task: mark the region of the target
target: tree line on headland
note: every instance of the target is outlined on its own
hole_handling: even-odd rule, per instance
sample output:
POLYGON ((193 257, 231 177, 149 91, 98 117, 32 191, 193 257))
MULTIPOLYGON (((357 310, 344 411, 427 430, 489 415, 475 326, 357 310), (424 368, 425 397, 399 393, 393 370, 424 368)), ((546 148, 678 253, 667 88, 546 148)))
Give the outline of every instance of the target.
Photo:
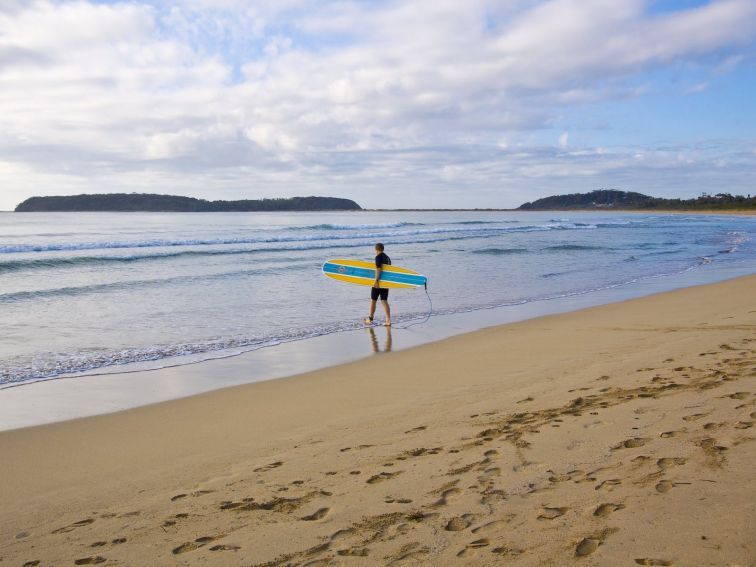
POLYGON ((695 199, 670 199, 653 197, 639 193, 607 189, 603 189, 585 193, 580 193, 552 196, 526 203, 520 206, 517 210, 555 210, 576 209, 659 210, 756 210, 756 196, 740 196, 723 193, 711 195, 705 193, 695 199))
MULTIPOLYGON (((362 210, 361 206, 351 199, 314 196, 255 200, 211 201, 189 197, 154 194, 87 194, 67 196, 30 197, 16 207, 15 212, 228 212, 297 211, 362 210)), ((722 192, 714 195, 704 194, 694 199, 670 199, 653 197, 639 193, 607 189, 590 192, 551 196, 525 203, 517 209, 525 211, 552 210, 737 210, 756 211, 756 196, 741 196, 722 192)))
POLYGON ((361 210, 360 204, 348 199, 316 196, 252 200, 225 201, 221 200, 211 201, 189 197, 153 194, 119 193, 115 194, 87 194, 68 196, 56 196, 34 197, 25 200, 16 207, 15 212, 200 212, 220 212, 307 211, 346 210, 361 210))

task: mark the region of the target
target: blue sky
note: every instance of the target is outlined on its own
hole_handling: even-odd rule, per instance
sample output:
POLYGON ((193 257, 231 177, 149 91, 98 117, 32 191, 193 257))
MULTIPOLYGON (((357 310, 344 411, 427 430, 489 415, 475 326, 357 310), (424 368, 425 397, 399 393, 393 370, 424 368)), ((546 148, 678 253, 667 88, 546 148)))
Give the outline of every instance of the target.
POLYGON ((368 207, 511 207, 545 195, 611 187, 663 196, 692 197, 704 192, 756 193, 756 111, 756 3, 751 0, 686 1, 682 0, 480 0, 328 1, 154 0, 104 1, 7 0, 0 4, 0 209, 10 209, 28 196, 90 192, 156 192, 219 199, 254 198, 316 194, 349 197, 368 207))

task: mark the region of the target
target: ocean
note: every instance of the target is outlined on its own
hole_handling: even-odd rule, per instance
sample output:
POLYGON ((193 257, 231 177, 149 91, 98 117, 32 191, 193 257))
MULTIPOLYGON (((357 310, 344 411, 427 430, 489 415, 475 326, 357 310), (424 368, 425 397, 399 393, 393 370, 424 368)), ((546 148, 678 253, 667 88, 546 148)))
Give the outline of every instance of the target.
POLYGON ((0 389, 37 381, 95 373, 148 369, 191 363, 360 328, 368 307, 369 289, 331 281, 320 273, 324 260, 335 258, 372 259, 374 243, 383 242, 394 264, 417 270, 429 277, 428 296, 421 290, 392 290, 390 297, 395 328, 416 324, 430 325, 453 314, 485 309, 505 309, 540 301, 630 288, 645 280, 671 278, 687 272, 710 272, 708 280, 756 272, 756 217, 588 212, 362 212, 322 213, 0 213, 0 389))

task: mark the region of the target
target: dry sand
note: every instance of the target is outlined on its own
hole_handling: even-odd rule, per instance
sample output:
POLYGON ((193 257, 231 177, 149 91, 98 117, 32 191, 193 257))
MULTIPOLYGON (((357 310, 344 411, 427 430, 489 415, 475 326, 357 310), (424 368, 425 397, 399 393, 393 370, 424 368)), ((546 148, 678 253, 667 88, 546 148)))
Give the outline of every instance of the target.
POLYGON ((0 434, 0 565, 405 565, 753 565, 756 560, 756 459, 753 424, 756 412, 756 275, 744 278, 486 330, 297 377, 238 387, 119 413, 0 434))

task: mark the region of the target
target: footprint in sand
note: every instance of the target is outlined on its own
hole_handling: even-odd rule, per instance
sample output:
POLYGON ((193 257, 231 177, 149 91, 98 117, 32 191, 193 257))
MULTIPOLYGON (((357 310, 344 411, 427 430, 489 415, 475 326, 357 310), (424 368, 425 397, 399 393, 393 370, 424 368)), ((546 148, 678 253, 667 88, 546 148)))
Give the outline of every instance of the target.
POLYGON ((623 482, 619 479, 609 479, 604 481, 595 487, 595 490, 598 490, 606 488, 609 490, 612 490, 612 487, 619 485, 623 482))
POLYGON ((24 563, 22 567, 36 567, 40 565, 40 560, 32 560, 24 563))
POLYGON ((498 477, 501 473, 501 469, 498 467, 491 467, 484 470, 482 475, 478 476, 478 481, 482 483, 486 482, 490 480, 494 477, 498 477))
POLYGON ((135 511, 127 512, 119 515, 118 517, 121 518, 132 517, 139 516, 141 513, 140 509, 135 511))
POLYGON ((745 399, 750 396, 750 392, 737 392, 726 396, 725 397, 737 400, 741 400, 745 399))
POLYGON ((696 413, 698 414, 693 414, 686 416, 685 415, 682 419, 686 421, 696 421, 710 414, 706 413, 696 413))
POLYGON ((424 426, 419 426, 409 430, 405 431, 405 434, 407 434, 415 432, 423 431, 427 429, 427 426, 423 425, 424 426))
POLYGON ((548 478, 549 482, 554 483, 564 482, 579 478, 586 473, 582 470, 572 470, 562 474, 555 473, 552 471, 546 471, 552 473, 548 478))
POLYGON ((670 431, 662 432, 660 435, 661 438, 671 438, 676 437, 686 432, 685 430, 672 430, 674 431, 670 431))
POLYGON ((314 521, 322 519, 330 512, 330 508, 325 507, 319 509, 313 513, 309 515, 300 518, 305 521, 314 521))
POLYGON ((596 551, 601 543, 600 540, 592 538, 583 538, 577 545, 575 549, 575 555, 579 557, 590 555, 596 551))
POLYGON ((329 538, 331 542, 337 541, 343 539, 350 537, 356 534, 357 530, 353 528, 345 528, 347 529, 342 529, 335 532, 329 538))
POLYGON ((88 557, 75 560, 74 563, 76 565, 84 565, 97 564, 104 563, 107 559, 101 556, 96 556, 92 557, 88 557))
POLYGON ((477 527, 470 531, 474 534, 479 535, 488 534, 497 531, 503 530, 509 522, 508 520, 495 520, 477 527))
POLYGON ((673 565, 672 561, 660 559, 646 558, 636 558, 635 563, 639 565, 650 566, 663 566, 667 567, 673 565))
POLYGON ((53 534, 66 533, 71 531, 79 527, 85 526, 90 524, 95 521, 92 517, 87 519, 81 520, 73 523, 67 526, 62 527, 55 530, 51 532, 53 534))
POLYGON ((544 507, 542 513, 538 517, 539 520, 551 520, 563 516, 567 512, 569 508, 565 507, 544 507))
POLYGON ((341 556, 368 557, 369 553, 369 548, 349 548, 351 549, 338 550, 337 554, 341 556))
POLYGON ((469 527, 470 523, 464 519, 460 517, 452 517, 448 522, 445 527, 445 531, 460 531, 464 530, 469 527))
POLYGON ((679 466, 683 465, 687 463, 687 459, 682 457, 674 457, 672 458, 662 458, 658 459, 656 464, 660 469, 664 469, 669 468, 673 466, 679 466))
POLYGON ((223 544, 221 545, 216 545, 209 548, 210 551, 236 551, 242 548, 238 545, 230 544, 223 544))
POLYGON ((625 448, 636 448, 644 446, 649 440, 648 438, 643 438, 635 437, 626 440, 616 445, 611 448, 613 450, 617 450, 625 448))
POLYGON ((389 503, 406 504, 412 503, 413 501, 412 499, 402 498, 395 499, 395 498, 388 497, 385 499, 385 503, 389 503))
POLYGON ((592 554, 604 541, 609 535, 618 531, 618 528, 606 528, 598 532, 584 538, 576 545, 575 551, 575 555, 579 557, 592 554))
POLYGON ((656 491, 660 493, 666 493, 674 487, 674 483, 669 480, 661 480, 655 487, 656 491))
POLYGON ((505 555, 509 556, 516 557, 525 553, 525 550, 520 548, 514 548, 507 546, 499 546, 491 550, 492 553, 500 555, 505 555))
POLYGON ((709 464, 715 466, 721 466, 725 459, 724 452, 729 451, 728 447, 717 445, 715 438, 705 438, 698 442, 698 446, 702 448, 709 459, 709 464))
POLYGON ((141 511, 140 510, 136 510, 134 511, 126 512, 121 514, 116 517, 120 518, 126 518, 139 516, 141 515, 141 511))
POLYGON ((462 466, 454 469, 450 469, 446 474, 449 476, 457 476, 468 472, 474 468, 474 467, 480 463, 474 462, 467 465, 462 466))
POLYGON ((217 539, 216 537, 208 536, 204 536, 199 538, 198 538, 192 542, 187 542, 173 549, 172 553, 177 555, 198 549, 217 539))
POLYGON ((401 455, 397 457, 397 460, 405 460, 410 457, 418 457, 426 455, 435 455, 439 453, 444 447, 434 447, 430 449, 423 447, 406 451, 401 455))
POLYGON ((606 517, 614 512, 625 508, 624 504, 614 503, 603 503, 597 507, 593 514, 594 516, 601 517, 606 517))
POLYGON ((481 538, 483 539, 476 540, 470 543, 462 550, 456 555, 459 557, 471 557, 477 553, 477 549, 489 546, 491 542, 486 538, 481 538))
POLYGON ((253 472, 265 472, 279 467, 283 465, 283 462, 279 461, 277 461, 267 465, 253 469, 253 472))
POLYGON ((463 490, 455 487, 446 490, 442 492, 441 497, 433 506, 445 506, 451 501, 459 497, 463 490))
POLYGON ((397 471, 392 473, 384 471, 378 474, 372 476, 365 482, 369 484, 374 484, 388 480, 402 473, 404 471, 397 471))

